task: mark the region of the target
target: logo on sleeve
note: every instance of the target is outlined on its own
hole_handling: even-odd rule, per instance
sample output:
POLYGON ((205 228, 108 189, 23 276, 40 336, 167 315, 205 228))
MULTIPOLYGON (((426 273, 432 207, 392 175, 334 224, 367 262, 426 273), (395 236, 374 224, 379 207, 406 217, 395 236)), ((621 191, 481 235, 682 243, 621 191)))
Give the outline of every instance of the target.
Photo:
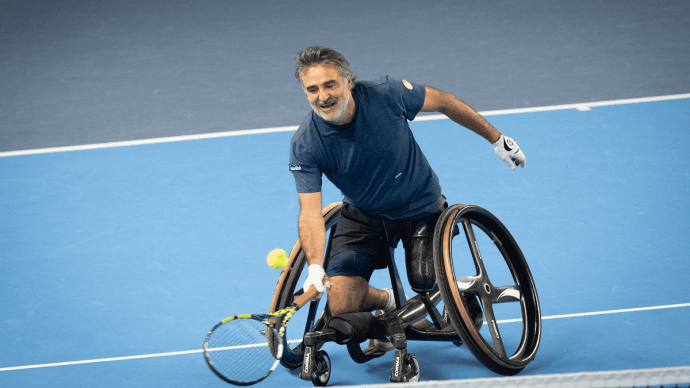
POLYGON ((402 80, 402 82, 405 88, 409 90, 413 90, 413 85, 409 82, 406 80, 402 80))
POLYGON ((298 171, 302 170, 301 165, 297 164, 290 164, 289 167, 290 171, 298 171))

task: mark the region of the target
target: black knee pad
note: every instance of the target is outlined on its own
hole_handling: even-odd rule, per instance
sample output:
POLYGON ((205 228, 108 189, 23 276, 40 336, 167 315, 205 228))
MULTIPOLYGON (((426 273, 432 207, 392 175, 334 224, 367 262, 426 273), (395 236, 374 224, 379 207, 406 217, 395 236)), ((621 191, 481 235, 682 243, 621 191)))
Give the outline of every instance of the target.
POLYGON ((380 326, 377 322, 373 314, 369 312, 363 312, 359 313, 351 313, 339 315, 331 318, 328 323, 327 327, 336 331, 335 342, 339 344, 356 343, 360 343, 370 338, 374 338, 378 332, 382 330, 380 326))

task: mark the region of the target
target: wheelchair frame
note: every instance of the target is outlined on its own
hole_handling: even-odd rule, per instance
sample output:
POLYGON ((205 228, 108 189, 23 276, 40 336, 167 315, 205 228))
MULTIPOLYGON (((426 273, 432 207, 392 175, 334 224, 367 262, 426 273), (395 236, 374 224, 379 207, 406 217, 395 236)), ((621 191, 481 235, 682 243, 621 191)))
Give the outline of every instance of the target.
MULTIPOLYGON (((330 318, 326 310, 319 318, 315 317, 321 300, 313 300, 309 306, 303 341, 294 347, 285 342, 281 365, 291 369, 302 367, 301 377, 317 386, 325 386, 330 378, 331 364, 327 353, 319 348, 325 343, 333 341, 346 344, 351 358, 358 363, 364 363, 383 354, 363 354, 360 344, 364 338, 389 338, 396 348, 390 380, 399 382, 416 381, 419 377, 419 363, 415 355, 407 352, 407 341, 445 341, 460 345, 464 343, 477 359, 494 372, 504 375, 514 375, 524 369, 535 357, 541 339, 541 316, 538 297, 532 276, 523 254, 512 236, 501 222, 484 208, 471 205, 454 205, 447 208, 439 218, 434 232, 433 257, 437 283, 431 291, 420 292, 407 302, 401 278, 391 251, 388 266, 391 284, 394 291, 396 309, 371 321, 362 316, 368 323, 368 328, 355 340, 343 342, 343 334, 328 326, 330 318), (514 285, 496 287, 491 283, 474 234, 475 227, 484 232, 498 249, 510 270, 514 285), (522 334, 516 351, 511 355, 507 354, 495 317, 493 304, 519 302, 522 318, 522 334), (472 276, 455 276, 452 246, 452 239, 462 233, 466 236, 476 273, 472 276), (480 312, 485 316, 491 336, 491 343, 480 334, 482 323, 480 312), (443 314, 435 307, 442 299, 444 306, 443 314), (477 312, 477 298, 482 305, 477 312)), ((271 304, 271 312, 287 306, 303 292, 298 281, 307 261, 298 239, 278 280, 271 304)), ((322 209, 328 236, 323 265, 327 268, 332 238, 340 215, 341 203, 334 203, 322 209)))

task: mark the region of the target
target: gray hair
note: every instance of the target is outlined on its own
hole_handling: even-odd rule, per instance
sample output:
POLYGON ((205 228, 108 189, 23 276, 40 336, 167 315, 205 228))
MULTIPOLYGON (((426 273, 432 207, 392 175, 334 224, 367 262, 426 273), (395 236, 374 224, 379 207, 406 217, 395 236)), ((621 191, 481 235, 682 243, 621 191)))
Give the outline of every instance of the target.
POLYGON ((342 54, 332 49, 321 46, 312 46, 298 53, 295 58, 296 66, 295 76, 303 86, 302 73, 305 69, 315 64, 332 65, 338 66, 341 76, 346 80, 351 78, 353 82, 355 81, 349 64, 342 54))

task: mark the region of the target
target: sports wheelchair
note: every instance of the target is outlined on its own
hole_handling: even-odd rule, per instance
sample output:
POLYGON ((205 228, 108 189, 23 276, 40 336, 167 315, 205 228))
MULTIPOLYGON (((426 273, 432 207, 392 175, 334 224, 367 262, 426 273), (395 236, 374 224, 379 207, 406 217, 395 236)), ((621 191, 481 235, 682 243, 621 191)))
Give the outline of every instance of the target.
MULTIPOLYGON (((464 344, 477 359, 492 371, 504 375, 514 375, 524 369, 535 357, 541 338, 541 314, 536 288, 526 261, 517 243, 503 224, 487 210, 477 206, 457 204, 446 208, 438 219, 433 235, 433 261, 436 280, 432 290, 420 292, 408 300, 391 250, 388 267, 397 309, 377 317, 369 312, 347 314, 331 317, 324 301, 314 300, 300 312, 304 326, 303 332, 294 316, 283 340, 282 366, 292 369, 302 367, 300 377, 318 386, 326 386, 331 374, 331 362, 327 353, 320 349, 325 342, 333 342, 346 345, 349 354, 356 363, 364 363, 381 356, 383 352, 363 352, 360 344, 369 339, 389 339, 395 348, 395 352, 390 382, 418 381, 421 367, 415 354, 407 352, 407 341, 446 341, 458 346, 464 344), (514 319, 498 320, 497 315, 508 315, 514 319), (516 323, 522 321, 521 329, 516 323), (488 270, 493 273, 490 280, 488 270)), ((302 284, 306 275, 307 259, 298 240, 279 278, 271 304, 271 312, 287 307, 302 293, 302 284)), ((340 214, 342 203, 333 203, 323 209, 328 241, 326 246, 323 265, 327 268, 332 240, 340 214)))

